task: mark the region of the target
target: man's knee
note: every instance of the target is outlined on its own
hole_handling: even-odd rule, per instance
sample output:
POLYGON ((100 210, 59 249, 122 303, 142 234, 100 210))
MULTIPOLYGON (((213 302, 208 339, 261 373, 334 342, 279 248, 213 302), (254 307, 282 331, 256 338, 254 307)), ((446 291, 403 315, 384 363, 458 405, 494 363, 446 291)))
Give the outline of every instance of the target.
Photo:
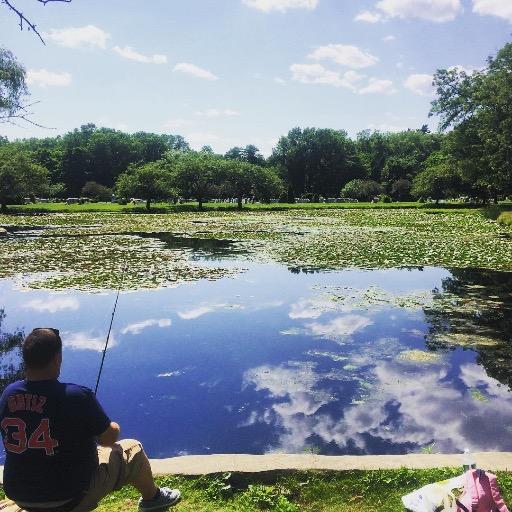
POLYGON ((132 483, 138 476, 140 472, 144 467, 147 461, 147 457, 140 442, 132 439, 119 440, 118 444, 122 450, 123 454, 123 479, 122 477, 123 484, 132 483))
POLYGON ((124 452, 137 451, 143 451, 142 444, 138 441, 134 439, 121 439, 123 440, 119 440, 116 444, 120 445, 122 448, 124 452))

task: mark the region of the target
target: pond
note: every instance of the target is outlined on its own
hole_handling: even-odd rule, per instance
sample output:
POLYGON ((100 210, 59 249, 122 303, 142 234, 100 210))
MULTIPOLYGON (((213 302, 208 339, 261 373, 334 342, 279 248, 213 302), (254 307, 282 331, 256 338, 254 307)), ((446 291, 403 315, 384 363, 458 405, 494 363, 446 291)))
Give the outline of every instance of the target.
MULTIPOLYGON (((509 362, 512 351, 512 273, 485 270, 424 267, 379 269, 319 270, 245 258, 244 252, 229 241, 188 241, 180 235, 153 234, 170 251, 179 251, 201 268, 224 270, 213 280, 198 278, 175 287, 122 291, 98 395, 110 416, 121 424, 124 437, 139 438, 152 458, 189 454, 242 453, 398 454, 424 451, 456 452, 468 447, 474 450, 512 450, 512 369, 509 362)), ((19 336, 35 327, 52 326, 60 329, 65 347, 61 379, 94 387, 116 292, 91 293, 87 291, 35 289, 20 285, 19 279, 7 277, 0 280, 2 383, 19 376, 19 336)))

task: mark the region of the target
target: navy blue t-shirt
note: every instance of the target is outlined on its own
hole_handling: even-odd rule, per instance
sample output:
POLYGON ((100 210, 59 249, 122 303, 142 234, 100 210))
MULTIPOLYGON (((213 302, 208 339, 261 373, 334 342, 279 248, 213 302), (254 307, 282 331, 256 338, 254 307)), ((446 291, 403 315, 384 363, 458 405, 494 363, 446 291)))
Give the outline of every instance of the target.
POLYGON ((7 386, 0 399, 0 424, 6 455, 4 471, 4 488, 6 495, 14 501, 35 502, 63 501, 77 496, 88 487, 92 475, 98 465, 98 459, 95 437, 103 433, 110 426, 110 420, 90 389, 73 384, 61 383, 57 380, 37 381, 22 380, 7 386))

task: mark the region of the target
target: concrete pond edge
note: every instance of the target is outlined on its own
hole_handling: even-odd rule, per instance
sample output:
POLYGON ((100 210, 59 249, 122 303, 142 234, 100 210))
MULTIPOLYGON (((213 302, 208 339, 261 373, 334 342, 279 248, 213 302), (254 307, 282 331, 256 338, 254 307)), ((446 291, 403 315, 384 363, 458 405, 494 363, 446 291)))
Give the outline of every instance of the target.
MULTIPOLYGON (((311 454, 277 454, 257 455, 235 454, 222 454, 220 455, 197 455, 183 456, 164 459, 151 459, 151 465, 155 475, 166 475, 171 474, 193 476, 227 472, 242 473, 262 473, 276 471, 306 471, 311 470, 334 471, 396 469, 404 468, 415 469, 422 469, 452 467, 462 467, 462 454, 424 454, 349 456, 326 456, 311 454)), ((478 467, 490 471, 512 471, 512 452, 482 452, 474 454, 478 467)), ((3 480, 3 467, 0 465, 0 484, 3 480)))
MULTIPOLYGON (((170 474, 189 475, 201 475, 226 472, 249 473, 256 473, 280 470, 292 470, 296 471, 319 470, 341 471, 358 470, 398 469, 404 467, 412 469, 423 469, 447 467, 462 467, 462 454, 423 454, 360 456, 324 456, 312 454, 272 454, 262 455, 224 454, 222 455, 198 455, 184 456, 165 459, 152 459, 151 463, 154 473, 160 475, 170 474)), ((491 471, 512 471, 512 452, 486 452, 474 454, 478 467, 491 471)))

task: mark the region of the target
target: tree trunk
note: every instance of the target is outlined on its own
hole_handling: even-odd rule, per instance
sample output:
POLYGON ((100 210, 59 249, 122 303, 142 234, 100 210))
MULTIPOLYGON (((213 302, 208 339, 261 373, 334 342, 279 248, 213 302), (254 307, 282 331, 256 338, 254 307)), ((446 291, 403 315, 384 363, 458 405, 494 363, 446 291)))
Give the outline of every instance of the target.
POLYGON ((150 211, 151 207, 151 199, 148 198, 146 201, 146 208, 148 212, 150 211))
POLYGON ((0 208, 0 213, 5 213, 3 214, 7 213, 8 210, 7 205, 6 203, 2 202, 0 208))
POLYGON ((239 211, 240 210, 244 209, 243 208, 243 197, 239 196, 241 197, 238 197, 237 202, 239 211))
POLYGON ((203 200, 202 198, 198 198, 198 209, 201 210, 203 209, 203 200))

